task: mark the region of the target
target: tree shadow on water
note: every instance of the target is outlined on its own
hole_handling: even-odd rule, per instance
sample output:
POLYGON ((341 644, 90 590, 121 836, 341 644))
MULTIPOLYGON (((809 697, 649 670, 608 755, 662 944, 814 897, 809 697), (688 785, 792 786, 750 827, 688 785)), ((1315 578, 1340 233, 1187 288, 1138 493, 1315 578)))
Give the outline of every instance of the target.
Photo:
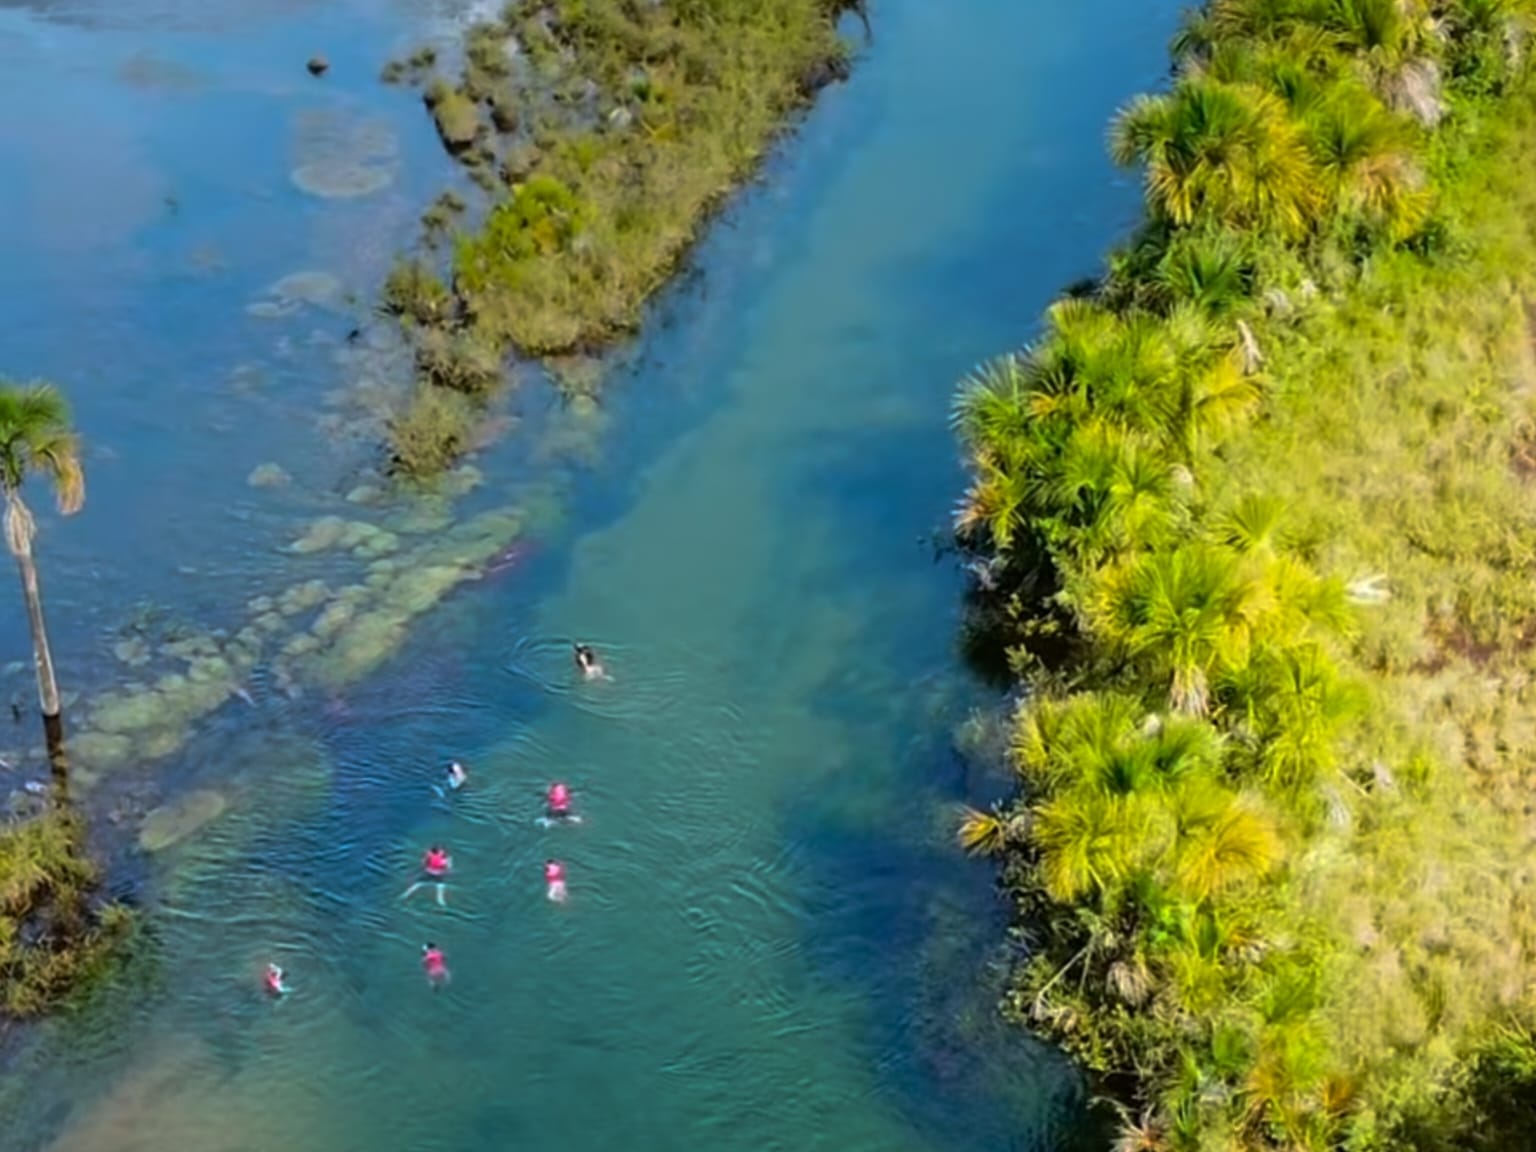
MULTIPOLYGON (((924 839, 914 829, 851 820, 823 806, 804 803, 787 814, 787 835, 808 856, 819 887, 807 896, 801 952, 816 975, 857 992, 870 1007, 865 1017, 869 1055, 890 1098, 937 1149, 1035 1152, 1084 1146, 1085 1102, 1081 1082, 1063 1056, 1025 1032, 1005 1024, 996 1011, 1001 982, 998 947, 1004 935, 1005 912, 978 866, 924 839)), ((932 809, 930 797, 907 811, 932 809)))

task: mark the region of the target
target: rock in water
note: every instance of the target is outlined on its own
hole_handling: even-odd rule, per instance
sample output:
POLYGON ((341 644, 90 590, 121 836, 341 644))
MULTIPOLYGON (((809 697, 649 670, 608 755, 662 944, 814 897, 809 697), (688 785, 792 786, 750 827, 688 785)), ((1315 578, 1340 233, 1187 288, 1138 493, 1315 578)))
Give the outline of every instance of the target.
POLYGON ((315 55, 310 58, 306 65, 307 69, 312 76, 318 77, 323 75, 329 70, 329 63, 326 57, 322 55, 315 55))
POLYGON ((269 462, 258 465, 247 477, 247 484, 252 487, 259 488, 268 488, 282 486, 288 484, 291 479, 290 475, 280 466, 275 463, 269 462))
POLYGON ((227 807, 227 799, 215 790, 197 790, 148 813, 139 836, 139 844, 146 852, 158 852, 184 839, 221 815, 227 807))

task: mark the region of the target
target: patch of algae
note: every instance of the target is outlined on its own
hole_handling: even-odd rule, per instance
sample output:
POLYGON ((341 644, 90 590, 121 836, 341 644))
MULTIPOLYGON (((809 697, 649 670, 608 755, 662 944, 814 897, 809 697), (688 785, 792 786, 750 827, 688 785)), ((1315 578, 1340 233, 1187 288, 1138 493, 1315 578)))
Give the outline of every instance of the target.
POLYGON ((222 815, 228 805, 226 797, 220 792, 208 788, 187 793, 152 811, 146 816, 140 832, 139 845, 147 852, 158 852, 183 840, 222 815))

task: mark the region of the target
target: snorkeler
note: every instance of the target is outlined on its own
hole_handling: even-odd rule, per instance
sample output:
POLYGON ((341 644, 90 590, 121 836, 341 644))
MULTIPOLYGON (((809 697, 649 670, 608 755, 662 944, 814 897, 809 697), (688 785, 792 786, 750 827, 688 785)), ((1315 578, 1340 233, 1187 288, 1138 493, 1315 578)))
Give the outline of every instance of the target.
POLYGON ((556 902, 563 902, 567 896, 567 890, 564 866, 556 860, 548 860, 545 865, 544 871, 547 887, 547 896, 549 900, 556 902))
POLYGON ((452 869, 452 859, 442 847, 434 845, 424 854, 422 861, 422 878, 411 884, 402 895, 401 899, 408 899, 419 889, 426 886, 434 886, 436 890, 436 898, 439 905, 446 905, 446 878, 452 869))
POLYGON ((608 679, 607 673, 595 650, 589 645, 577 643, 573 645, 575 663, 586 680, 608 679))
POLYGON ((422 965, 429 982, 435 985, 447 983, 451 978, 446 962, 444 954, 434 942, 427 942, 422 948, 422 965))
POLYGON ((291 990, 285 982, 285 974, 283 969, 275 963, 269 963, 264 974, 263 982, 265 990, 272 996, 284 996, 291 990))
POLYGON ((581 823, 581 817, 573 812, 571 794, 568 786, 559 781, 550 785, 546 797, 546 814, 538 822, 541 826, 550 827, 557 823, 581 823))
POLYGON ((459 761, 451 761, 445 770, 442 785, 434 784, 433 789, 439 797, 446 798, 449 793, 459 791, 467 781, 467 772, 459 761))

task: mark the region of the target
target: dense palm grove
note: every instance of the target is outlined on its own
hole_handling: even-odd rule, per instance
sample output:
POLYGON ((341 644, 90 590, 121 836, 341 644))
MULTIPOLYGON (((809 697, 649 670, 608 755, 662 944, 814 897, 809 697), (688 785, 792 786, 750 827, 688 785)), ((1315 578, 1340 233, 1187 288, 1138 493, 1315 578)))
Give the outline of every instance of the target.
MULTIPOLYGON (((976 555, 980 625, 1005 644, 1013 673, 1028 685, 1011 738, 1022 794, 1007 810, 968 813, 960 834, 968 848, 1000 855, 1032 950, 1008 997, 1009 1011, 1061 1041, 1120 1102, 1124 1149, 1429 1148, 1486 1103, 1451 1107, 1485 1073, 1522 1081, 1536 1064, 1514 1011, 1460 1012, 1424 979, 1398 1040, 1351 1014, 1352 991, 1373 986, 1363 947, 1339 936, 1318 873, 1349 877, 1349 830, 1391 820, 1430 769, 1428 753, 1391 744, 1359 640, 1361 619, 1391 593, 1381 580, 1329 566, 1325 543, 1287 531, 1288 504, 1261 487, 1219 483, 1232 442, 1269 413, 1272 359, 1292 334, 1285 319, 1317 292, 1347 294, 1386 256, 1430 263, 1450 259, 1445 200, 1467 126, 1529 96, 1524 64, 1534 6, 1522 0, 1215 0, 1188 18, 1174 42, 1175 74, 1168 92, 1133 101, 1112 127, 1114 159, 1144 172, 1147 221, 1095 284, 1054 305, 1035 344, 987 365, 963 385, 954 413, 974 478, 956 514, 959 540, 976 555)), ((1385 884, 1362 863, 1359 885, 1385 884)))

